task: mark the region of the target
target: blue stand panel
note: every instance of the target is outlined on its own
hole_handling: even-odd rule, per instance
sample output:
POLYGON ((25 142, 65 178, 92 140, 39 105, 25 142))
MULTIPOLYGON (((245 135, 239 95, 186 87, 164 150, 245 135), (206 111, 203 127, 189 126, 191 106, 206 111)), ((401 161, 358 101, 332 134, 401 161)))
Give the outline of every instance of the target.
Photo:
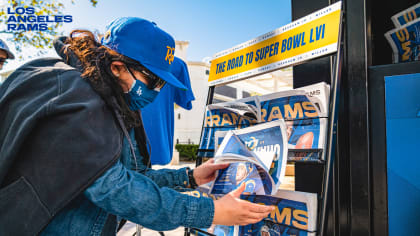
POLYGON ((389 231, 389 236, 406 235, 420 235, 420 139, 420 74, 406 74, 408 75, 389 76, 385 77, 386 128, 387 150, 387 171, 388 193, 388 209, 389 231))

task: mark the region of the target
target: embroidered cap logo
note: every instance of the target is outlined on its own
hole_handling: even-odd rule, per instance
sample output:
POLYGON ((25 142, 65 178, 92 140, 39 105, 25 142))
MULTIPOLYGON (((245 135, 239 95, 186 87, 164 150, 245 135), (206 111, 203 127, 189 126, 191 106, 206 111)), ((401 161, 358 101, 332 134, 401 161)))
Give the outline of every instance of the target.
POLYGON ((173 53, 175 49, 176 48, 172 48, 169 46, 167 46, 167 53, 165 59, 166 62, 167 60, 170 65, 172 63, 174 59, 174 55, 173 53))

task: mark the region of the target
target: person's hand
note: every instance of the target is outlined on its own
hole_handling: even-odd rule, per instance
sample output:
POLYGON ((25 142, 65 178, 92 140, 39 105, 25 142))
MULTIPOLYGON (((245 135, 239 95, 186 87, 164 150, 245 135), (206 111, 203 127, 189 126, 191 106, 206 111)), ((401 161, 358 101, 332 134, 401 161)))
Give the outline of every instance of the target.
POLYGON ((213 224, 224 225, 230 226, 233 225, 244 225, 253 224, 258 222, 267 217, 269 213, 276 209, 272 206, 268 206, 252 203, 238 198, 245 189, 245 185, 243 182, 238 189, 232 191, 219 199, 214 201, 215 211, 214 215, 213 224))
POLYGON ((217 170, 226 168, 230 165, 228 163, 220 164, 216 164, 214 163, 214 159, 210 159, 210 160, 201 165, 194 169, 193 175, 197 185, 200 185, 205 184, 215 179, 215 174, 217 170))

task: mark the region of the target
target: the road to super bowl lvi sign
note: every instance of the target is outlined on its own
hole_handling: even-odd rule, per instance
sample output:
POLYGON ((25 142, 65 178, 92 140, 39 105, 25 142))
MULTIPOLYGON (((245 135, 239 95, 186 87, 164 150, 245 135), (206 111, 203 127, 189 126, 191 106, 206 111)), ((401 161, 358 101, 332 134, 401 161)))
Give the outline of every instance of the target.
POLYGON ((294 65, 299 64, 305 61, 336 52, 339 32, 341 8, 341 1, 329 6, 304 17, 282 27, 229 49, 216 54, 211 62, 209 78, 209 85, 211 86, 238 80, 294 65))

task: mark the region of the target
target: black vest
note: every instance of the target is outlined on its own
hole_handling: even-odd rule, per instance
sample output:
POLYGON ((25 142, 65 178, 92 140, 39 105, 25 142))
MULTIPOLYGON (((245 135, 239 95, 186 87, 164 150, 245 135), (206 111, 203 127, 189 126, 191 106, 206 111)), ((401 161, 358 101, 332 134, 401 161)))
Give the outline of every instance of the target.
POLYGON ((17 69, 0 87, 0 235, 34 235, 39 233, 63 207, 80 194, 117 160, 121 152, 123 136, 121 121, 86 81, 81 78, 80 72, 58 59, 46 58, 32 61, 17 69))

